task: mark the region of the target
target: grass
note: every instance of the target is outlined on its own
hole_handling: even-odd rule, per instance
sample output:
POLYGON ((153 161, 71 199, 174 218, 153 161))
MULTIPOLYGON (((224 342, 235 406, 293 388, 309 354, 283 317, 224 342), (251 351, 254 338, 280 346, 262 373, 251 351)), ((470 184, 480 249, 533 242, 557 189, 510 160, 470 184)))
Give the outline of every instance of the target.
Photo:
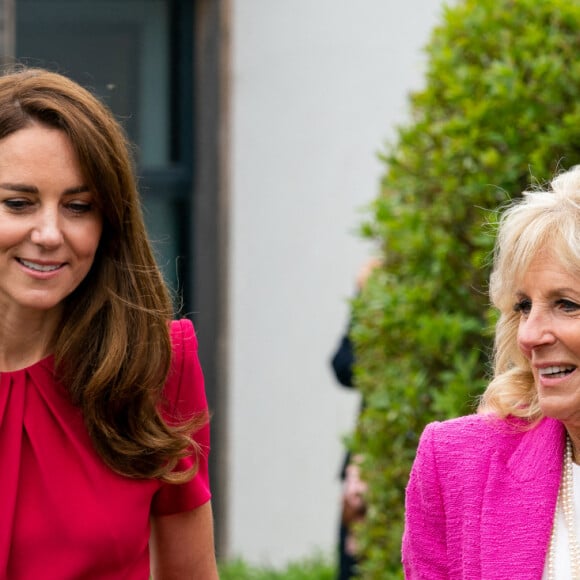
POLYGON ((320 556, 316 556, 303 561, 289 564, 285 569, 279 570, 267 567, 255 567, 250 565, 239 559, 220 563, 219 568, 220 580, 334 580, 336 576, 335 566, 326 558, 320 556))

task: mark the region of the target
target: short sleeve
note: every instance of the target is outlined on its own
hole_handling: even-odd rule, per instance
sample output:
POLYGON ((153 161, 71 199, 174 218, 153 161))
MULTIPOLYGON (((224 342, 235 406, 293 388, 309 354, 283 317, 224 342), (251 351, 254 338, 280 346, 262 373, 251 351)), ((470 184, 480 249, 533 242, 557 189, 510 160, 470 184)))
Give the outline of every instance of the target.
MULTIPOLYGON (((171 336, 173 352, 172 367, 164 390, 165 410, 166 418, 169 423, 182 421, 197 416, 207 416, 208 409, 201 366, 199 361, 197 340, 191 320, 183 319, 171 323, 171 336)), ((168 515, 194 509, 209 501, 211 497, 208 468, 208 459, 210 447, 210 437, 209 424, 207 421, 193 436, 194 441, 199 445, 200 451, 199 455, 186 457, 178 463, 177 469, 181 470, 190 467, 197 458, 198 464, 198 471, 191 481, 184 484, 174 484, 164 483, 154 496, 151 511, 152 515, 168 515)))

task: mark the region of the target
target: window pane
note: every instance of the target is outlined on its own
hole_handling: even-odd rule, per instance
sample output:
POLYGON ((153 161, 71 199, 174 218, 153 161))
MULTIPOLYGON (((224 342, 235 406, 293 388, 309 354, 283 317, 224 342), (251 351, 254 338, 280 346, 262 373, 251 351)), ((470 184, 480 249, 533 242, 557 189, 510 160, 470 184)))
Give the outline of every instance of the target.
POLYGON ((125 127, 132 141, 138 144, 137 159, 140 166, 147 168, 159 168, 170 163, 170 112, 169 101, 170 79, 170 49, 168 3, 163 0, 17 0, 17 56, 29 64, 46 67, 66 74, 98 94, 111 108, 125 127))

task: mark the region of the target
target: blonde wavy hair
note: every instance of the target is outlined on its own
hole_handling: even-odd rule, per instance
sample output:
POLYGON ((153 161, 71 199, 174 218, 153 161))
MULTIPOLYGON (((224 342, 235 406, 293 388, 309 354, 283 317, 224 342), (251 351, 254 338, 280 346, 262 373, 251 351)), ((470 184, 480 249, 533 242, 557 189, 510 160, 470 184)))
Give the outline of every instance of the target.
POLYGON ((492 303, 500 314, 496 327, 494 350, 494 376, 481 399, 478 412, 496 414, 501 417, 516 416, 534 422, 542 418, 530 363, 518 349, 517 338, 520 315, 514 310, 517 289, 531 262, 542 251, 548 251, 570 274, 580 278, 580 166, 556 176, 548 190, 525 191, 521 198, 510 205, 501 215, 495 249, 493 270, 490 281, 490 295, 492 303))
POLYGON ((178 425, 167 425, 160 410, 163 389, 169 372, 172 354, 169 327, 173 312, 170 296, 154 258, 144 225, 128 142, 122 129, 108 109, 88 91, 64 76, 43 70, 18 67, 0 76, 0 140, 36 122, 62 130, 70 139, 88 186, 94 192, 103 216, 103 231, 93 266, 79 287, 65 300, 63 316, 53 342, 57 375, 69 392, 73 402, 82 409, 84 420, 96 450, 112 469, 126 476, 138 478, 158 478, 166 482, 181 483, 193 477, 196 467, 183 471, 174 471, 179 459, 198 449, 190 435, 208 420, 204 417, 194 417, 178 425))

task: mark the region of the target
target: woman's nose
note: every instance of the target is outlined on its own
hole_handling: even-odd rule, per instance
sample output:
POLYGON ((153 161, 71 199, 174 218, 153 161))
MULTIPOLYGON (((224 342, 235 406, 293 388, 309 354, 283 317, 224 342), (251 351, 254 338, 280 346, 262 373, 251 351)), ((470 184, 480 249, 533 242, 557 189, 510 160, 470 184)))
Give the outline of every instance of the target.
POLYGON ((33 226, 31 234, 31 241, 35 244, 48 248, 58 247, 63 241, 63 235, 61 227, 59 214, 57 209, 48 208, 38 213, 36 222, 33 226))
POLYGON ((528 316, 521 319, 518 331, 518 343, 522 351, 529 352, 538 347, 555 343, 556 338, 552 326, 549 314, 539 310, 532 309, 528 316))

